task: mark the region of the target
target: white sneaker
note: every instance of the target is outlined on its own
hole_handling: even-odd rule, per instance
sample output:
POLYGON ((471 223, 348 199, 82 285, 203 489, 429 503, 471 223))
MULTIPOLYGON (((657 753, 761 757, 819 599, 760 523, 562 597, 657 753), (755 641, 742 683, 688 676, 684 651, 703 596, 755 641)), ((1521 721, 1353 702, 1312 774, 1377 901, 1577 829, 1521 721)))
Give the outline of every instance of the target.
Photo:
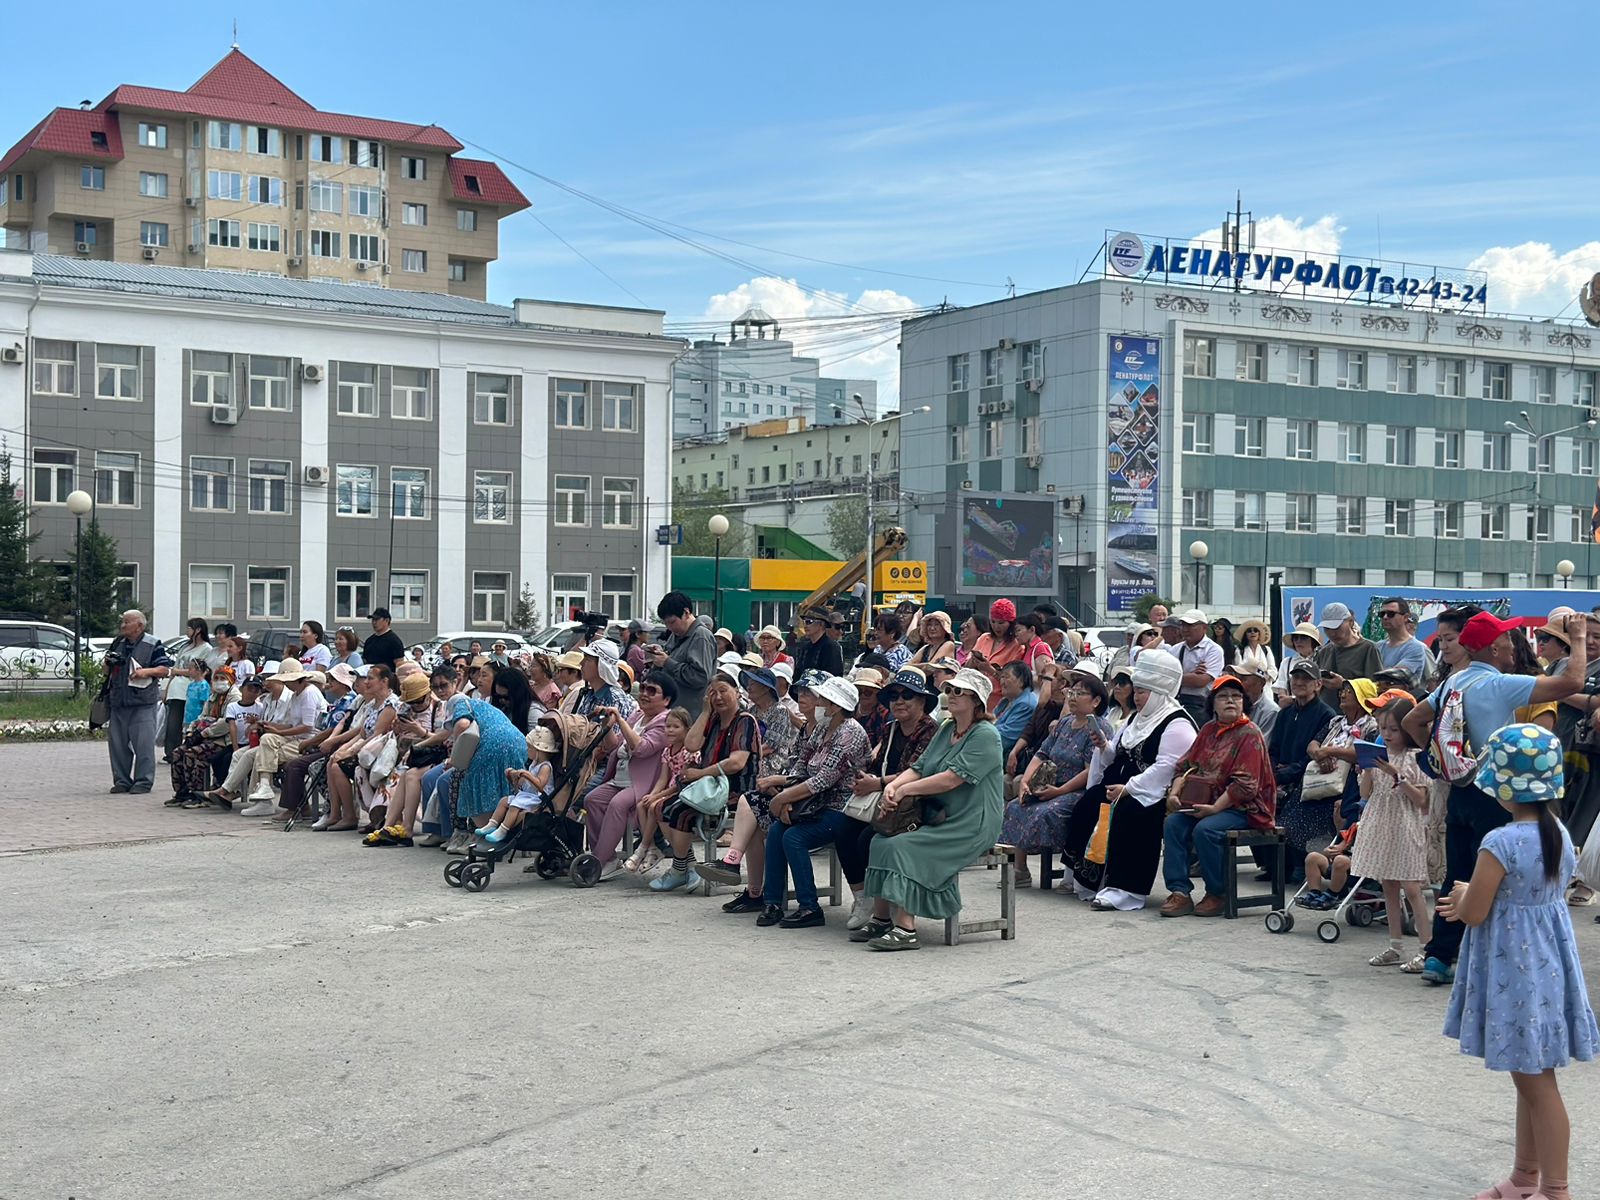
POLYGON ((263 778, 257 788, 247 797, 252 801, 275 801, 276 794, 267 779, 263 778))
POLYGON ((872 919, 873 902, 863 894, 854 897, 850 914, 846 926, 848 930, 854 930, 862 928, 872 919))
POLYGON ((310 828, 315 831, 324 831, 331 823, 330 814, 324 814, 315 821, 310 828))
POLYGON ((258 799, 256 802, 241 810, 240 815, 247 818, 256 817, 272 817, 277 811, 277 804, 273 798, 258 799))

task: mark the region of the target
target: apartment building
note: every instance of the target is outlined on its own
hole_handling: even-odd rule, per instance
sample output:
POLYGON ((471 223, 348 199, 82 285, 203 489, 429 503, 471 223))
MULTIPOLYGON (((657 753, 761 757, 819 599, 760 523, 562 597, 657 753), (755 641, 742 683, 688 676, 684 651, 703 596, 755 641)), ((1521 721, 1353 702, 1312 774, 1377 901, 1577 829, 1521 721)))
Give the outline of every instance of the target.
POLYGON ((64 503, 74 488, 91 492, 99 521, 120 545, 125 595, 152 607, 158 632, 171 633, 190 615, 251 627, 317 618, 329 624, 359 621, 374 605, 387 603, 404 638, 419 638, 439 628, 502 627, 526 586, 546 622, 580 608, 599 608, 622 620, 643 614, 670 585, 670 552, 646 532, 671 519, 669 372, 683 342, 662 336, 661 312, 523 300, 505 307, 460 297, 203 270, 0 251, 0 437, 31 510, 36 555, 69 571, 74 522, 64 503))
POLYGON ((461 157, 462 143, 440 127, 320 111, 235 47, 186 91, 121 84, 94 107, 56 108, 0 158, 0 224, 11 247, 90 260, 234 270, 486 298, 488 265, 498 257, 498 223, 530 203, 493 162, 461 157))

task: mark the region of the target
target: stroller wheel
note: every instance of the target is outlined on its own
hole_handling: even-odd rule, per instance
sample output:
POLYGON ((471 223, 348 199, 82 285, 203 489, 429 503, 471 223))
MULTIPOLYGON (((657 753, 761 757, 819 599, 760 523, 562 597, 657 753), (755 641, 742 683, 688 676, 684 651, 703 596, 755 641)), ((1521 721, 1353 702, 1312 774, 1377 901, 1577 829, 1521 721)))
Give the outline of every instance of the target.
POLYGON ((585 851, 574 858, 569 868, 569 876, 574 886, 581 888, 593 887, 599 881, 602 865, 596 856, 585 851))
POLYGON ((1402 902, 1403 906, 1402 927, 1403 934, 1408 937, 1415 936, 1417 931, 1414 915, 1408 903, 1402 902))
POLYGON ((1325 920, 1319 923, 1317 930, 1317 937, 1325 943, 1330 944, 1337 942, 1342 934, 1338 922, 1331 920, 1325 920))
POLYGON ((482 863, 474 863, 464 866, 462 874, 462 886, 469 892, 481 892, 488 886, 490 875, 488 867, 482 863))
POLYGON ((464 861, 457 859, 448 863, 444 871, 445 879, 448 885, 453 888, 463 887, 463 872, 466 865, 464 861))
POLYGON ((1352 926, 1364 928, 1373 925, 1374 915, 1371 905, 1360 904, 1352 906, 1347 915, 1347 919, 1352 926))
POLYGON ((565 867, 552 856, 541 852, 536 859, 534 864, 538 875, 543 879, 552 879, 563 873, 565 867))
POLYGON ((1274 910, 1267 913, 1264 919, 1265 926, 1268 932, 1275 934, 1287 933, 1292 927, 1292 917, 1287 912, 1280 910, 1274 910))

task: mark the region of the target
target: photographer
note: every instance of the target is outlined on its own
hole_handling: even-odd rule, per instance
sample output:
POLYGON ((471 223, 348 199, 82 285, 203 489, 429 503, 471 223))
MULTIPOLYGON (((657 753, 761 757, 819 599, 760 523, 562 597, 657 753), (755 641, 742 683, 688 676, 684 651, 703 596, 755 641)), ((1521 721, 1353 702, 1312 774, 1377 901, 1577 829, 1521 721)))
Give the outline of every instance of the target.
POLYGON ((111 793, 148 793, 152 790, 155 767, 155 741, 160 696, 157 681, 173 677, 173 662, 162 643, 147 633, 146 618, 141 611, 132 608, 121 615, 120 632, 104 658, 106 674, 102 692, 109 708, 108 737, 110 759, 114 780, 111 793))
POLYGON ((650 646, 647 651, 647 658, 652 669, 664 672, 674 681, 682 704, 697 717, 716 662, 715 642, 711 631, 697 621, 690 598, 681 591, 672 591, 663 596, 656 608, 670 635, 665 642, 650 646))

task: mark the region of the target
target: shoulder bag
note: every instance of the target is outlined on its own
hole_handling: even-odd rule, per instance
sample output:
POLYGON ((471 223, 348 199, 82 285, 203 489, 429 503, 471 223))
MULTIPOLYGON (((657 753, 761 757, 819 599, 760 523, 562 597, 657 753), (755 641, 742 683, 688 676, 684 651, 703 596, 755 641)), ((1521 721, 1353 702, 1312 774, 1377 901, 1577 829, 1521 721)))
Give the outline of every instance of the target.
MULTIPOLYGON (((852 794, 841 809, 844 815, 858 821, 870 824, 874 822, 877 815, 882 796, 882 789, 866 794, 852 794)), ((875 766, 879 775, 883 774, 890 757, 895 741, 900 735, 899 726, 897 722, 890 727, 885 740, 883 752, 875 766)))
POLYGON ((481 728, 475 719, 464 732, 458 735, 450 751, 449 764, 457 772, 464 772, 469 768, 481 741, 481 728))
MULTIPOLYGON (((715 815, 725 812, 728 806, 730 790, 727 775, 720 774, 704 776, 682 786, 677 798, 693 809, 707 815, 715 815)), ((714 762, 721 763, 726 743, 733 729, 746 714, 741 713, 719 734, 712 756, 714 762)))
POLYGON ((1341 759, 1335 759, 1331 770, 1322 772, 1315 761, 1308 762, 1303 775, 1300 797, 1303 801, 1316 801, 1340 798, 1344 793, 1351 767, 1350 763, 1341 759))

